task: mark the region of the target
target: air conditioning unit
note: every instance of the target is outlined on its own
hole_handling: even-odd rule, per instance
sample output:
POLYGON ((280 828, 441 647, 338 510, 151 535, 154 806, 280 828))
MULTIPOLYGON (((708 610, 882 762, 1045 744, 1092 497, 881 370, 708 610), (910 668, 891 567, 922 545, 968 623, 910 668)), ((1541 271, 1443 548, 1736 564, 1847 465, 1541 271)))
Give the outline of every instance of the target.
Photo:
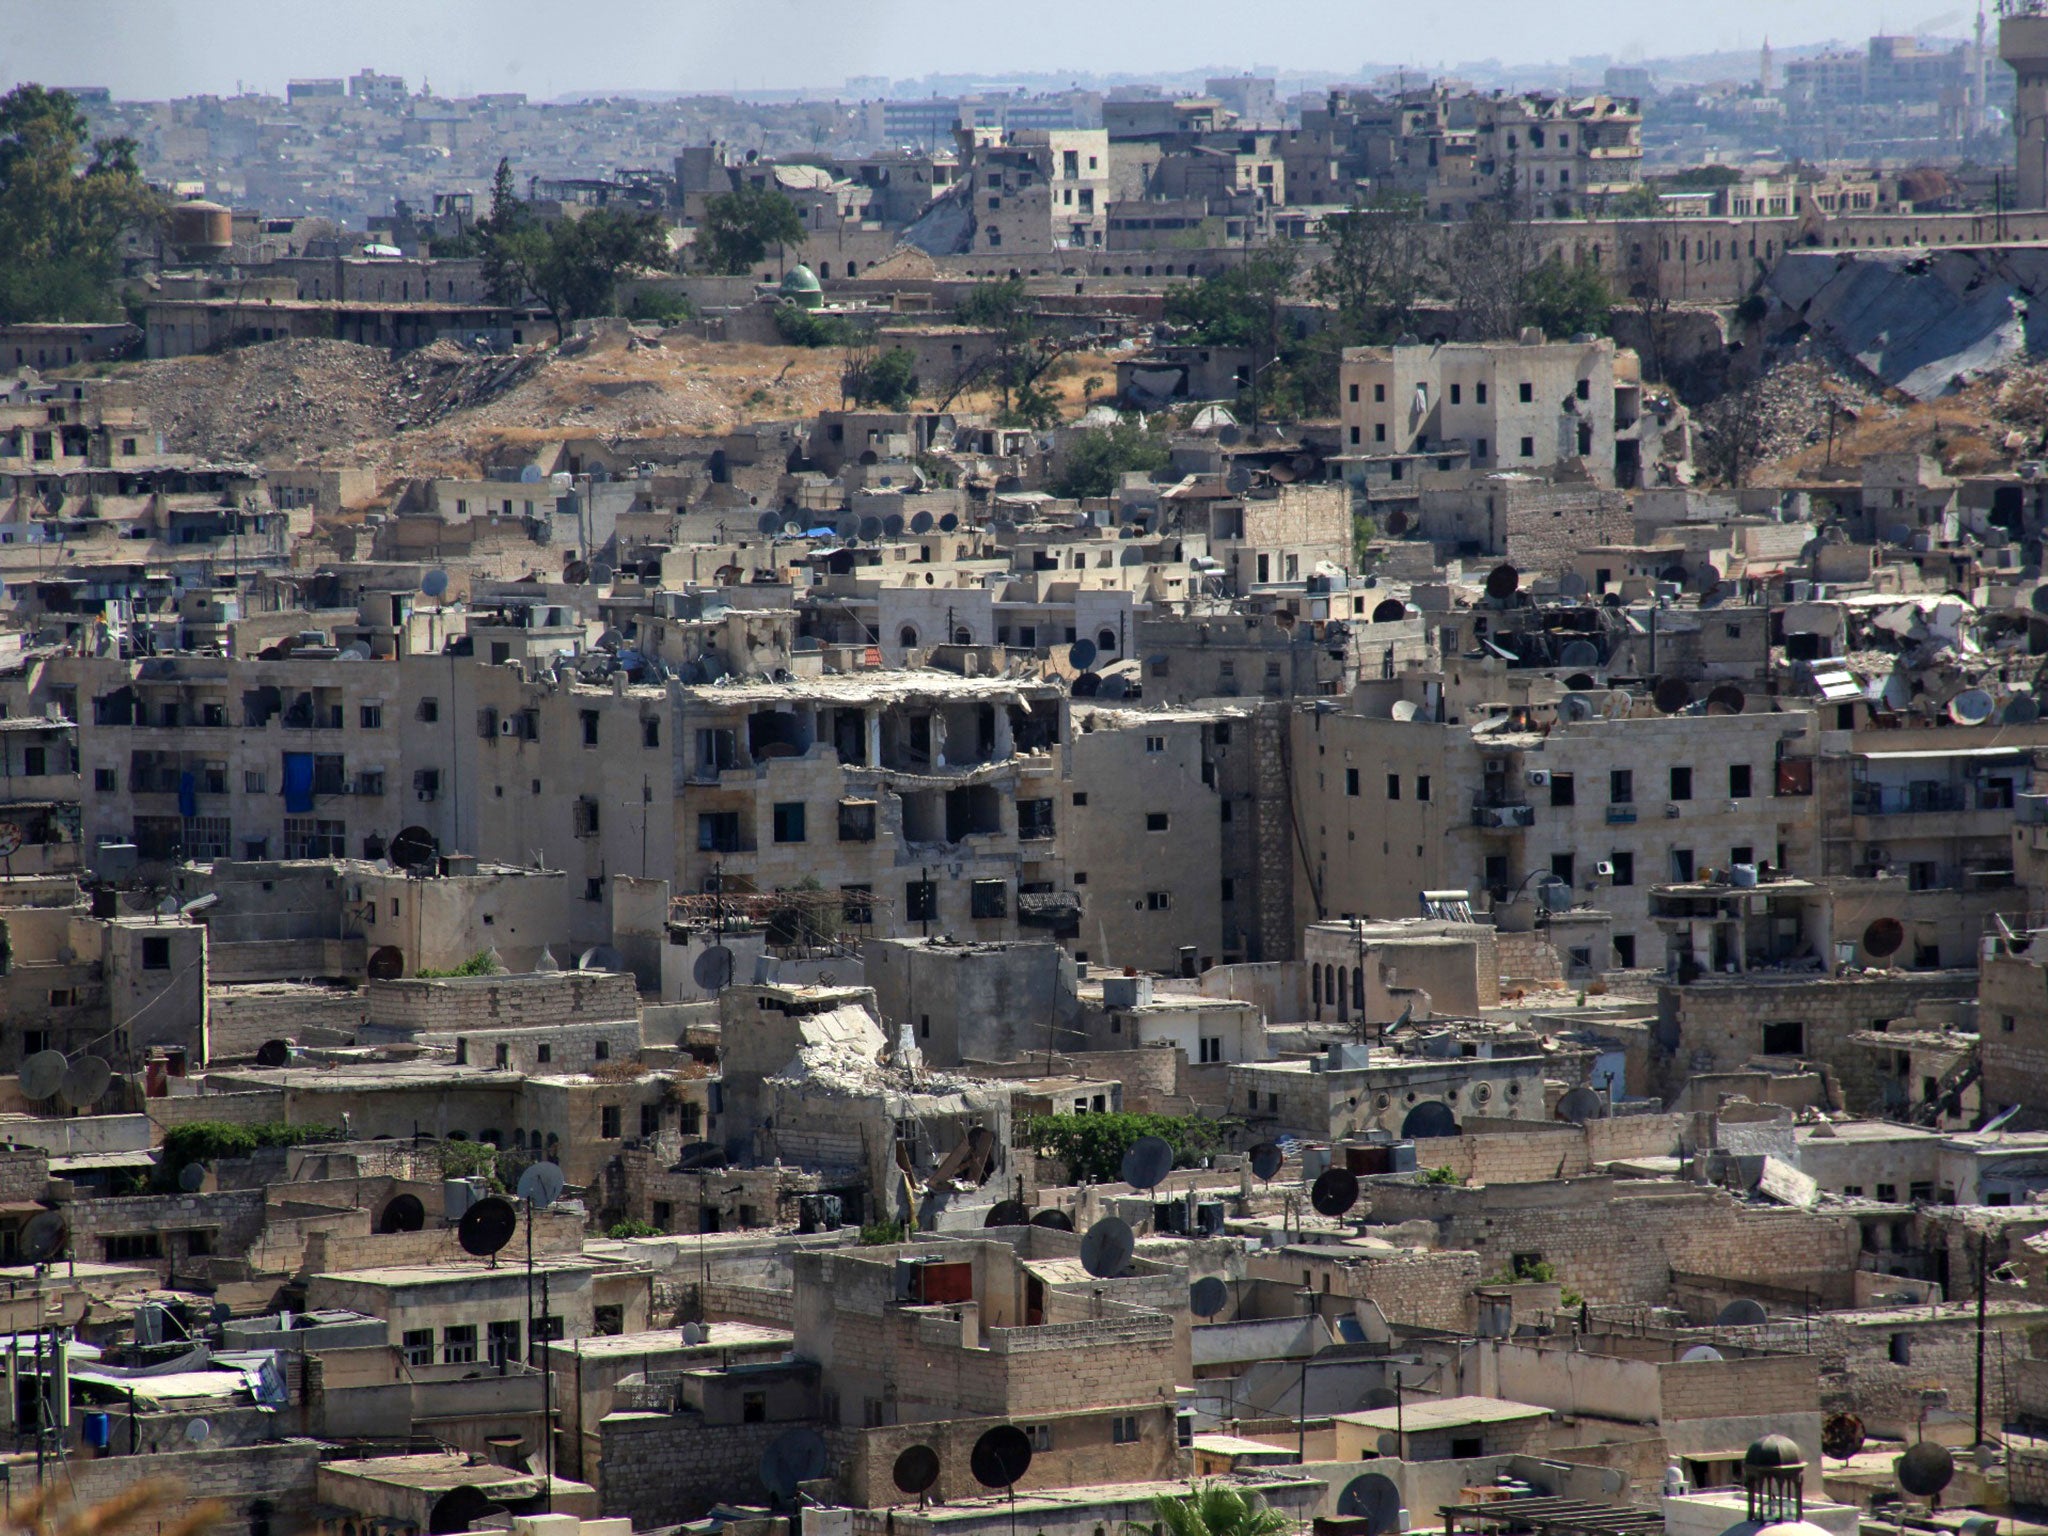
POLYGON ((417 799, 423 803, 431 803, 437 800, 437 791, 423 788, 416 791, 417 799))
POLYGON ((1595 866, 1595 872, 1597 876, 1611 878, 1614 873, 1614 864, 1610 861, 1598 861, 1595 866))
POLYGON ((517 720, 509 717, 499 721, 499 735, 507 737, 517 735, 517 720))
POLYGON ((1674 803, 1665 805, 1664 814, 1667 819, 1679 819, 1683 813, 1680 805, 1674 803))
POLYGON ((1496 758, 1489 758, 1484 760, 1484 772, 1490 774, 1500 774, 1506 772, 1506 765, 1504 760, 1496 758))
POLYGON ((1550 771, 1541 769, 1533 769, 1528 772, 1527 779, 1528 783, 1533 786, 1547 786, 1550 782, 1550 771))
POLYGON ((1888 862, 1889 856, 1886 848, 1879 845, 1869 845, 1865 851, 1864 863, 1873 864, 1882 864, 1888 862))

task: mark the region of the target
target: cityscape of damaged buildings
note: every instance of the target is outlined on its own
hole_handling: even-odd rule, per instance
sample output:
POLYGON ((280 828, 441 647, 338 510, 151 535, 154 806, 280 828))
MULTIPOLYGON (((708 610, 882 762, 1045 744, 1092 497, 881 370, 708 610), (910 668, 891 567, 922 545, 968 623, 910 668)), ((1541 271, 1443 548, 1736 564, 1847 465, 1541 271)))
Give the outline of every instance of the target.
POLYGON ((332 1536, 1017 1536, 1401 1536, 2039 1536, 2048 1531, 2048 942, 2048 395, 2029 303, 2048 279, 2048 9, 2011 0, 1962 44, 1879 36, 1860 49, 1762 50, 1752 80, 1684 83, 1612 61, 1582 90, 1412 78, 1295 91, 1248 73, 1185 90, 857 92, 858 102, 445 99, 370 70, 260 95, 144 103, 79 93, 94 128, 131 134, 165 211, 120 239, 127 319, 0 318, 0 1478, 21 1529, 332 1536), (1459 291, 1418 293, 1391 334, 1361 338, 1335 270, 1360 220, 1398 201, 1416 249, 1452 265, 1505 201, 1530 271, 1571 272, 1611 296, 1587 328, 1483 323, 1459 291), (473 245, 501 159, 537 226, 625 208, 653 216, 675 261, 619 273, 613 313, 570 316, 473 245), (748 196, 786 200, 804 235, 707 272, 709 229, 748 196), (1229 335, 1189 314, 1282 249, 1296 265, 1229 335), (890 356, 912 375, 891 402, 862 382, 890 356))

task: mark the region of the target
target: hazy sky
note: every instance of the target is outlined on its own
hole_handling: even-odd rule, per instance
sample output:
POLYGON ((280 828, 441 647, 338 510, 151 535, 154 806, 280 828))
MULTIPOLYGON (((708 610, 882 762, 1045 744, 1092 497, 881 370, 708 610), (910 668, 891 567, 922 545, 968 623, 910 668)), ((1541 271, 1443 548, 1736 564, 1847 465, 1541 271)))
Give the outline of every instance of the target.
POLYGON ((1366 60, 1440 67, 1489 56, 1507 62, 1563 61, 1573 55, 1641 56, 1755 47, 1767 32, 1780 44, 1861 37, 1881 27, 1959 31, 1975 0, 1807 0, 1454 0, 1015 0, 569 0, 0 0, 0 84, 109 85, 119 96, 157 98, 246 87, 280 94, 288 77, 345 75, 366 66, 429 82, 442 94, 521 89, 536 97, 603 88, 661 90, 837 85, 851 75, 917 76, 936 71, 975 73, 1275 68, 1350 71, 1366 60))

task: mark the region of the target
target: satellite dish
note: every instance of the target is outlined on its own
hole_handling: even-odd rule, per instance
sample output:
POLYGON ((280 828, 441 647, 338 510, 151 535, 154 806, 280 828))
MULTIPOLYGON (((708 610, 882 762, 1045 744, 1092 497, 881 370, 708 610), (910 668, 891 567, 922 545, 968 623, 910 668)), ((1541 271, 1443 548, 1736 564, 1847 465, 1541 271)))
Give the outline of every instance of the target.
POLYGON ((1599 666, 1600 660, 1599 650, 1593 643, 1583 640, 1573 640, 1565 645, 1559 653, 1557 665, 1579 669, 1599 666))
POLYGON ((879 538, 883 530, 883 525, 880 518, 871 514, 862 516, 857 524, 860 539, 871 541, 879 538))
POLYGON ((207 1174, 205 1164, 195 1161, 185 1164, 179 1171, 177 1182, 181 1190, 187 1193, 197 1193, 203 1188, 207 1174))
POLYGON ((1558 702, 1557 713, 1559 720, 1574 723, 1590 720, 1598 714, 1598 706, 1586 694, 1573 692, 1567 694, 1558 702))
POLYGON ((1761 1304, 1750 1298, 1739 1298, 1725 1305, 1716 1316, 1715 1326, 1728 1328, 1760 1326, 1768 1322, 1768 1314, 1761 1304))
POLYGON ((1194 1282, 1190 1289, 1190 1310, 1196 1317, 1211 1318, 1220 1313, 1227 1304, 1229 1298, 1227 1285, 1220 1277, 1206 1276, 1194 1282))
POLYGON ((2041 717, 2041 705, 2032 695, 2022 694, 2010 698, 2001 715, 2002 723, 2008 725, 2020 725, 2033 723, 2041 717))
POLYGON ((193 1445, 199 1445, 208 1440, 213 1430, 209 1421, 203 1418, 197 1418, 187 1423, 184 1432, 184 1438, 193 1445))
POLYGON ((1947 711, 1949 718, 1958 725, 1973 726, 1981 724, 1990 717, 1995 708, 1995 701, 1989 693, 1982 689, 1972 688, 1959 693, 1948 702, 1947 711))
POLYGON ((1131 1228, 1121 1218, 1107 1216, 1095 1221, 1082 1240, 1080 1258, 1087 1273, 1098 1279, 1111 1279, 1121 1275, 1134 1253, 1135 1239, 1131 1228))
POLYGON ((1860 1452, 1866 1441, 1865 1428, 1860 1418, 1852 1413, 1843 1412, 1829 1415, 1823 1422, 1821 1437, 1823 1455, 1846 1461, 1860 1452))
POLYGON ((1886 917, 1874 920, 1866 926, 1861 939, 1861 945, 1865 952, 1877 959, 1885 959, 1897 953, 1903 946, 1906 935, 1903 923, 1896 918, 1886 917))
POLYGON ((1687 708, 1692 700, 1692 690, 1690 685, 1682 679, 1672 677, 1659 680, 1653 692, 1653 701, 1660 712, 1669 715, 1676 714, 1687 708))
POLYGON ((781 514, 773 511, 761 513, 757 521, 757 530, 764 535, 772 536, 779 532, 782 524, 781 514))
POLYGON ((430 597, 438 598, 445 594, 449 585, 449 576, 446 570, 437 568, 425 573, 421 579, 420 588, 422 593, 430 597))
POLYGON ((517 1214, 511 1203, 502 1196, 489 1195, 470 1206, 458 1223, 458 1240, 464 1251, 475 1257, 492 1257, 509 1243, 517 1228, 517 1214))
POLYGON ((938 521, 938 527, 941 532, 950 533, 956 531, 960 524, 960 520, 956 513, 948 512, 941 515, 938 521))
POLYGON ((1584 576, 1575 570, 1567 570, 1559 575, 1557 586, 1560 594, 1567 597, 1578 598, 1587 595, 1590 590, 1590 584, 1584 576))
POLYGON ((1028 1472, 1033 1457, 1029 1437, 1017 1426, 1005 1424, 988 1429, 977 1439, 970 1456, 970 1469, 976 1481, 986 1488, 1011 1488, 1028 1472))
POLYGON ((403 953, 396 946, 386 945, 380 947, 370 955, 366 967, 366 974, 371 980, 400 980, 404 974, 404 964, 403 953))
POLYGON ((537 484, 543 478, 541 469, 535 464, 529 463, 521 467, 519 474, 519 481, 523 484, 537 484))
POLYGON ((1406 604, 1399 600, 1390 598, 1383 600, 1374 607, 1370 622, 1375 624, 1400 621, 1406 617, 1407 609, 1406 604))
POLYGON ((425 1208, 418 1196, 410 1193, 401 1193, 388 1202, 379 1216, 377 1231, 386 1234, 419 1231, 425 1226, 425 1208))
POLYGON ((1404 1118, 1400 1134, 1405 1139, 1429 1139, 1457 1136, 1458 1130, 1455 1114, 1449 1105, 1439 1100, 1428 1100, 1417 1104, 1409 1110, 1404 1118))
POLYGON ((1707 697, 1709 714, 1740 715, 1746 710, 1746 694, 1737 684, 1724 682, 1713 687, 1707 697))
POLYGON ((1590 673, 1577 672, 1564 679, 1564 684, 1567 689, 1576 692, 1586 692, 1599 687, 1598 679, 1590 673))
POLYGON ((822 1436, 814 1429, 799 1427, 784 1432, 773 1441, 762 1455, 758 1470, 760 1482, 780 1503, 794 1501, 800 1484, 825 1476, 830 1466, 829 1450, 822 1436))
POLYGON ((96 1104, 110 1085, 112 1074, 109 1064, 98 1056, 86 1055, 71 1063, 64 1076, 62 1088, 62 1096, 71 1106, 80 1108, 96 1104))
POLYGON ((1715 1362, 1725 1358, 1720 1351, 1710 1345, 1700 1344, 1687 1349, 1680 1357, 1680 1363, 1715 1362))
POLYGON ((281 1068, 289 1063, 291 1046, 288 1041, 281 1039, 269 1039, 260 1045, 255 1054, 255 1061, 260 1066, 268 1068, 281 1068))
POLYGON ((734 955, 730 948, 722 944, 708 947, 699 955, 693 966, 693 979, 701 991, 718 992, 731 984, 734 971, 734 955))
POLYGON ((1124 699, 1129 694, 1130 682, 1124 673, 1115 673, 1102 679, 1098 692, 1099 697, 1113 701, 1124 699))
POLYGON ((1489 572, 1485 582, 1486 595, 1497 602, 1506 600, 1515 594, 1519 586, 1520 574, 1513 565, 1504 563, 1489 572))
POLYGON ((889 513, 882 518, 882 529, 884 536, 893 539, 901 536, 904 531, 905 525, 904 519, 900 513, 889 513))
POLYGON ((615 576, 614 568, 609 564, 599 561, 593 561, 591 565, 591 579, 594 584, 602 585, 609 584, 615 576))
POLYGON ((935 524, 931 512, 920 510, 912 515, 909 526, 912 533, 920 535, 930 532, 935 524))
POLYGON ((1720 585, 1722 580, 1722 572, 1710 563, 1703 563, 1687 573, 1686 584, 1695 594, 1703 596, 1713 593, 1720 585))
POLYGON ((20 1240, 20 1252, 32 1264, 43 1264, 58 1256, 64 1249, 68 1234, 67 1224, 62 1214, 56 1211, 43 1211, 30 1219, 22 1229, 20 1240))
POLYGON ((1365 1473, 1351 1480, 1339 1494, 1338 1515, 1366 1521, 1367 1536, 1385 1536, 1398 1530, 1401 1523, 1402 1507, 1400 1490, 1391 1479, 1380 1473, 1365 1473))
POLYGON ((1092 667, 1098 656, 1098 648, 1092 640, 1084 638, 1073 642, 1068 651, 1068 662, 1076 671, 1085 673, 1092 667))
POLYGON ((561 1196, 566 1182, 558 1165, 548 1162, 537 1162, 530 1165, 518 1179, 516 1190, 518 1198, 537 1210, 549 1209, 561 1196))
POLYGON ((1102 679, 1093 671, 1084 671, 1074 679, 1070 689, 1072 696, 1085 698, 1096 697, 1102 685, 1102 679))
POLYGON ((907 1494, 922 1495, 937 1482, 940 1472, 940 1461, 937 1452, 928 1445, 915 1444, 905 1448, 896 1458, 892 1470, 892 1480, 899 1491, 907 1494))
POLYGON ((389 846, 388 855, 394 865, 409 871, 425 868, 433 864, 438 854, 438 844, 433 834, 423 827, 410 826, 400 830, 393 838, 389 846))
POLYGON ((577 966, 578 971, 623 972, 629 969, 620 953, 610 946, 598 945, 585 951, 578 957, 577 966))
POLYGON ((24 1098, 37 1101, 49 1099, 58 1093, 63 1084, 69 1065, 63 1054, 55 1050, 43 1050, 28 1056, 22 1063, 19 1074, 19 1087, 24 1098))
POLYGON ((1405 533, 1410 525, 1410 517, 1406 511, 1397 509, 1387 515, 1385 526, 1387 533, 1391 536, 1398 537, 1405 533))
POLYGON ((1582 1085, 1570 1090, 1561 1097, 1555 1111, 1558 1120, 1574 1124, 1583 1124, 1590 1120, 1605 1118, 1610 1110, 1607 1101, 1593 1088, 1582 1085))
POLYGON ((1270 1142, 1263 1142, 1252 1147, 1249 1154, 1251 1170, 1261 1181, 1270 1181, 1280 1170, 1284 1162, 1284 1151, 1277 1145, 1270 1142))
POLYGON ((1887 679, 1882 690, 1882 699, 1888 709, 1895 712, 1902 711, 1912 702, 1913 690, 1910 680, 1900 672, 1894 671, 1887 679))
POLYGON ((1358 1178, 1347 1169, 1333 1166, 1325 1170, 1314 1182, 1311 1188, 1311 1204, 1318 1213, 1328 1217, 1339 1217, 1349 1211, 1357 1201, 1360 1189, 1358 1178))
POLYGON ((1048 1229, 1069 1232, 1073 1231, 1073 1220, 1065 1211, 1057 1209, 1045 1209, 1037 1212, 1031 1217, 1030 1225, 1048 1229))
POLYGON ((354 642, 340 651, 335 659, 345 662, 362 662, 371 659, 371 652, 368 646, 360 642, 354 642))
POLYGON ((1121 1161, 1120 1172, 1123 1182, 1136 1189, 1145 1190, 1157 1186, 1171 1170, 1174 1158, 1173 1148, 1164 1139, 1156 1136, 1143 1136, 1132 1144, 1121 1161))
POLYGON ((682 1341, 685 1346, 694 1348, 704 1343, 708 1336, 707 1326, 696 1323, 685 1323, 680 1331, 682 1341))
POLYGON ((565 566, 563 572, 563 583, 570 585, 582 585, 588 583, 590 575, 589 566, 585 561, 572 559, 565 566))
POLYGON ((1390 718, 1397 722, 1413 722, 1420 714, 1420 707, 1414 700, 1402 699, 1395 702, 1390 708, 1390 718))
POLYGON ((1917 1497, 1932 1498, 1946 1488, 1954 1476, 1954 1460, 1947 1448, 1931 1442, 1921 1441, 1908 1449, 1895 1463, 1895 1473, 1902 1490, 1917 1497))
POLYGON ((997 1202, 988 1212, 984 1220, 984 1228, 993 1228, 1023 1226, 1031 1224, 1032 1216, 1028 1206, 1021 1201, 1011 1199, 997 1202))

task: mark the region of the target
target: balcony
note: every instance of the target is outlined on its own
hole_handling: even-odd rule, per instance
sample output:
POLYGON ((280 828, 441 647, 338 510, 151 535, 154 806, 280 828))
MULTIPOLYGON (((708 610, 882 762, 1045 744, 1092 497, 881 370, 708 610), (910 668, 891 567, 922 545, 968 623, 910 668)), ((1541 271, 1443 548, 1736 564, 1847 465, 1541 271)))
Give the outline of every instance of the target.
POLYGON ((1516 830, 1534 827, 1534 807, 1526 803, 1489 804, 1475 804, 1472 814, 1474 826, 1484 830, 1516 830))

